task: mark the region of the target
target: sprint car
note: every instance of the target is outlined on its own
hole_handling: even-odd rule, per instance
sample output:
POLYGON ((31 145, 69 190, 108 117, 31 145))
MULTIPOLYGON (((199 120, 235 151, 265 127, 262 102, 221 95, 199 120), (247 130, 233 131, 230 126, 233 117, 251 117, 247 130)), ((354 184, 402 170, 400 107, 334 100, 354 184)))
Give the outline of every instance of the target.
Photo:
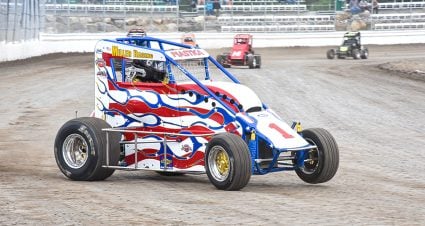
POLYGON ((54 152, 57 165, 64 175, 72 180, 85 181, 94 181, 103 180, 111 176, 115 170, 150 170, 166 176, 196 173, 206 173, 212 184, 217 188, 223 190, 240 190, 247 185, 252 175, 260 175, 280 171, 294 171, 305 182, 314 184, 329 181, 337 172, 339 161, 339 153, 337 143, 330 133, 323 128, 302 129, 299 122, 293 122, 290 127, 249 88, 241 83, 229 72, 204 50, 188 45, 146 36, 118 38, 113 40, 101 40, 96 44, 94 58, 94 75, 95 85, 94 110, 91 116, 71 119, 58 130, 54 145, 54 152))
POLYGON ((327 58, 330 59, 334 59, 336 55, 338 59, 343 59, 347 57, 353 57, 353 59, 367 59, 369 55, 369 53, 368 48, 362 45, 361 44, 361 36, 360 32, 346 32, 344 35, 342 44, 339 48, 335 49, 329 49, 326 54, 327 58))
POLYGON ((199 47, 199 46, 196 41, 195 34, 191 33, 186 33, 182 35, 181 39, 181 43, 195 47, 199 47))
POLYGON ((252 49, 253 43, 253 36, 249 34, 238 34, 234 36, 233 42, 233 46, 230 52, 217 55, 216 59, 223 67, 229 68, 232 66, 247 66, 251 69, 256 68, 261 68, 261 55, 255 54, 253 48, 252 49))

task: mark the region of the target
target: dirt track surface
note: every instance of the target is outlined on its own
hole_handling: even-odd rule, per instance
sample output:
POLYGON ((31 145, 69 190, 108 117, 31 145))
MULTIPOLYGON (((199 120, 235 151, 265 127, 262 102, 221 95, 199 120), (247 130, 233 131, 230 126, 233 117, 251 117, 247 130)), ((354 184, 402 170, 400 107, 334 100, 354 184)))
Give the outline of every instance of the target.
MULTIPOLYGON (((88 116, 92 110, 94 101, 92 55, 53 55, 22 61, 0 64, 0 91, 2 99, 0 110, 0 224, 81 225, 153 224, 170 225, 204 224, 299 225, 425 225, 425 82, 420 71, 424 71, 425 45, 407 45, 403 46, 371 46, 369 60, 325 60, 326 48, 290 48, 256 49, 263 57, 263 68, 258 70, 231 69, 243 83, 253 88, 262 99, 288 122, 299 119, 305 128, 314 127, 324 127, 334 135, 340 147, 340 168, 335 177, 328 183, 317 185, 310 185, 301 181, 294 172, 275 173, 264 176, 253 176, 246 188, 237 192, 217 191, 205 175, 188 175, 176 177, 165 177, 152 172, 127 172, 119 171, 103 182, 77 182, 66 179, 56 165, 53 153, 53 142, 57 131, 62 124, 75 116, 77 110, 79 116, 88 116)), ((220 51, 212 51, 213 55, 220 51)))

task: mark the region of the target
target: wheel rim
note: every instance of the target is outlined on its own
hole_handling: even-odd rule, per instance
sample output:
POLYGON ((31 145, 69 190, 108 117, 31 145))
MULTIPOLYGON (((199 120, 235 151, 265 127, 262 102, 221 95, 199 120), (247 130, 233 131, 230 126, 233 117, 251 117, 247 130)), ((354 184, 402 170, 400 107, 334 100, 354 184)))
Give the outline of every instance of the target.
MULTIPOLYGON (((319 148, 315 148, 308 150, 308 152, 306 158, 302 167, 300 167, 301 171, 306 174, 312 174, 318 169, 320 162, 320 153, 318 149, 319 148)), ((317 146, 311 139, 306 138, 306 142, 307 141, 311 144, 317 146)))
POLYGON ((223 181, 226 180, 229 174, 230 170, 230 159, 227 153, 223 147, 219 146, 214 146, 211 150, 208 159, 209 166, 208 166, 212 176, 213 176, 215 180, 219 181, 223 181))
POLYGON ((74 169, 77 169, 82 167, 86 162, 88 158, 88 146, 86 141, 81 135, 77 134, 70 134, 65 140, 62 147, 62 152, 64 159, 65 163, 70 167, 74 169))
POLYGON ((254 56, 253 61, 253 67, 256 67, 257 63, 256 65, 256 60, 254 56))

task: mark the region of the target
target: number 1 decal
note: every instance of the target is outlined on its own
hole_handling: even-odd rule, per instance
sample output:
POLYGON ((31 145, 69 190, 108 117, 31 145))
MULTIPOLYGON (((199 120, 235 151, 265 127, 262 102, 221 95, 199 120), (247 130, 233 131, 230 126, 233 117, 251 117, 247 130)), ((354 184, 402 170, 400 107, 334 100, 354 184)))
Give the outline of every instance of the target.
POLYGON ((270 123, 269 126, 272 129, 274 129, 280 133, 283 137, 287 139, 292 138, 293 138, 293 136, 285 131, 277 125, 274 123, 270 123))

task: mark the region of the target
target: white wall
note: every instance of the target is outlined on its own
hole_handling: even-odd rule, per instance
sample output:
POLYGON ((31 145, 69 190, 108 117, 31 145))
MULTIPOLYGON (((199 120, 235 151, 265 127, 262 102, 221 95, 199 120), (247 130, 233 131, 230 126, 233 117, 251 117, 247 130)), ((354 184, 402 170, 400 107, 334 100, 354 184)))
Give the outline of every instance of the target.
MULTIPOLYGON (((45 54, 63 52, 63 53, 74 52, 93 52, 95 43, 100 39, 123 37, 125 33, 113 33, 91 34, 83 33, 85 34, 41 34, 40 41, 32 41, 21 43, 0 43, 0 62, 28 58, 45 54)), ((344 32, 325 32, 321 33, 254 33, 254 47, 283 47, 306 46, 335 46, 341 43, 344 32)), ((417 30, 413 31, 362 31, 362 43, 366 45, 381 45, 402 44, 425 43, 425 30, 417 30)), ((235 34, 231 33, 195 33, 198 42, 201 47, 207 49, 228 47, 232 47, 232 39, 235 34)), ((180 42, 181 33, 159 33, 148 35, 173 41, 180 42)))

